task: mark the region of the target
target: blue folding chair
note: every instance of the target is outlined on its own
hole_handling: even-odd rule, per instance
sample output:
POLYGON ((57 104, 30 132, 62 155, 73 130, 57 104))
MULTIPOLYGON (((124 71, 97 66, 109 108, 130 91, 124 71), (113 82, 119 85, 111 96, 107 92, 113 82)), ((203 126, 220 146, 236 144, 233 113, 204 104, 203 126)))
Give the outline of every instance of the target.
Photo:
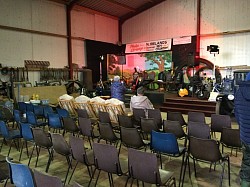
POLYGON ((43 106, 39 105, 34 105, 33 107, 33 111, 37 118, 38 119, 44 119, 44 113, 43 106))
POLYGON ((172 157, 177 157, 182 156, 182 162, 180 176, 179 185, 180 187, 184 167, 184 160, 186 151, 186 147, 179 146, 177 140, 176 136, 172 133, 157 132, 153 130, 151 133, 151 150, 159 155, 160 159, 161 167, 162 169, 162 154, 172 157))
POLYGON ((63 125, 59 114, 53 113, 49 113, 47 114, 48 116, 48 124, 49 128, 52 128, 54 132, 56 130, 57 130, 61 131, 59 130, 63 129, 63 125))
POLYGON ((32 126, 36 127, 45 126, 48 124, 46 122, 37 120, 37 118, 35 114, 33 113, 35 112, 27 111, 26 114, 28 124, 29 122, 32 126))
POLYGON ((5 141, 10 141, 9 149, 8 153, 8 157, 9 156, 12 146, 13 143, 16 143, 17 140, 18 144, 16 144, 17 150, 19 147, 19 140, 21 137, 20 131, 18 130, 9 130, 7 125, 4 121, 0 121, 0 131, 3 137, 2 144, 1 143, 0 153, 4 142, 5 141))
POLYGON ((13 112, 14 119, 17 124, 20 125, 18 124, 27 122, 27 120, 26 119, 22 117, 22 115, 21 111, 20 111, 16 109, 14 109, 13 112))
POLYGON ((31 103, 26 103, 26 112, 30 111, 33 112, 34 112, 34 105, 31 103))
POLYGON ((26 103, 24 102, 18 102, 18 110, 22 112, 20 113, 26 113, 26 103))
POLYGON ((26 165, 20 163, 16 163, 12 161, 7 157, 6 156, 6 161, 8 162, 10 170, 10 175, 11 183, 18 187, 35 187, 35 183, 33 177, 32 170, 26 165))
POLYGON ((70 114, 68 110, 60 108, 56 108, 56 112, 58 113, 61 118, 66 117, 70 117, 70 114))
POLYGON ((53 108, 51 106, 45 105, 47 106, 43 106, 43 113, 45 120, 45 122, 48 118, 48 114, 50 113, 54 113, 53 108))
POLYGON ((29 158, 28 147, 27 143, 30 142, 34 143, 34 140, 31 128, 32 126, 31 124, 27 123, 20 123, 20 129, 23 141, 22 142, 20 153, 19 160, 20 162, 22 154, 24 144, 25 144, 28 158, 29 158))

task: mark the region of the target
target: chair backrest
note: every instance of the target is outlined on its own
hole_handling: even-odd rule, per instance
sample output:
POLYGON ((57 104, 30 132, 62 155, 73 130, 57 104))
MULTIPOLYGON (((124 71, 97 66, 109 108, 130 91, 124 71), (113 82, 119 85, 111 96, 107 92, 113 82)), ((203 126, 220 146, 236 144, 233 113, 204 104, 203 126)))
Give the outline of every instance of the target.
POLYGON ((121 132, 120 130, 121 138, 121 142, 127 147, 136 148, 136 149, 140 148, 145 145, 140 134, 139 135, 139 131, 135 128, 128 128, 121 126, 120 128, 121 132))
POLYGON ((70 117, 70 113, 68 112, 69 111, 63 108, 56 108, 57 115, 58 113, 61 118, 66 117, 70 117))
POLYGON ((48 118, 48 126, 52 128, 62 128, 62 124, 61 119, 59 115, 60 114, 53 113, 49 113, 47 114, 48 118))
POLYGON ((192 156, 197 159, 206 161, 210 162, 214 162, 219 161, 222 157, 222 156, 219 149, 219 145, 216 140, 210 139, 205 139, 193 137, 191 136, 189 139, 189 151, 192 156))
POLYGON ((92 149, 89 153, 88 151, 88 155, 87 155, 84 144, 84 140, 82 138, 76 137, 72 135, 70 135, 69 138, 69 145, 70 145, 73 157, 79 162, 83 163, 87 165, 92 165, 94 163, 93 154, 91 156, 90 152, 92 152, 92 149))
POLYGON ((78 132, 79 130, 78 125, 77 127, 76 123, 72 117, 64 117, 62 118, 63 126, 64 130, 71 132, 78 132))
POLYGON ((34 105, 33 108, 34 114, 37 116, 44 116, 44 111, 43 106, 39 105, 34 105))
POLYGON ((79 117, 78 120, 78 122, 81 134, 85 136, 92 137, 93 133, 93 129, 92 127, 91 120, 88 118, 79 117))
POLYGON ((99 115, 99 111, 107 112, 106 108, 106 104, 104 103, 92 102, 88 103, 90 104, 94 112, 96 117, 100 116, 99 115))
POLYGON ((63 109, 67 110, 69 114, 75 116, 77 114, 75 110, 74 103, 75 102, 71 99, 72 100, 60 100, 58 101, 59 103, 60 108, 63 109))
POLYGON ((130 128, 134 127, 133 124, 133 122, 132 117, 126 115, 122 115, 118 114, 117 116, 118 118, 118 122, 120 127, 125 127, 130 128))
POLYGON ((239 129, 235 129, 229 128, 224 127, 223 129, 222 127, 222 130, 220 142, 229 147, 237 148, 241 148, 242 147, 240 137, 240 131, 239 129))
POLYGON ((122 174, 122 172, 119 159, 119 155, 117 150, 115 146, 107 144, 95 143, 94 141, 93 146, 94 155, 95 163, 96 167, 101 170, 105 171, 109 173, 118 174, 122 174))
POLYGON ((159 129, 157 125, 155 120, 153 119, 155 118, 141 118, 141 130, 145 133, 151 133, 152 130, 157 131, 159 131, 159 129))
POLYGON ((19 110, 15 109, 13 110, 14 120, 18 123, 20 123, 22 118, 21 116, 21 112, 19 110))
POLYGON ((20 123, 20 129, 21 135, 23 138, 24 139, 27 141, 30 141, 34 139, 33 136, 32 131, 31 129, 32 125, 28 123, 20 123))
POLYGON ((130 148, 128 150, 128 166, 130 175, 134 178, 142 181, 147 183, 156 184, 158 183, 159 185, 161 182, 161 178, 160 180, 158 165, 157 161, 157 157, 155 154, 134 149, 130 148))
POLYGON ((51 133, 52 143, 53 144, 53 148, 55 151, 56 152, 60 154, 65 156, 67 155, 71 155, 71 150, 69 145, 66 141, 62 134, 56 133, 51 133))
POLYGON ((44 187, 49 186, 58 187, 62 187, 64 186, 60 178, 56 176, 48 175, 50 174, 43 173, 34 169, 34 178, 36 183, 36 187, 44 187))
POLYGON ((111 123, 111 120, 108 112, 103 111, 99 111, 98 114, 99 121, 102 123, 111 123))
POLYGON ((86 118, 90 118, 89 117, 88 113, 86 109, 76 109, 76 111, 78 115, 78 117, 86 118))
POLYGON ((20 187, 35 187, 35 184, 32 172, 30 168, 26 165, 20 163, 16 163, 12 161, 7 157, 6 156, 6 161, 8 162, 10 170, 10 176, 11 180, 15 186, 20 187))
POLYGON ((0 130, 1 134, 3 137, 8 139, 10 136, 9 130, 6 123, 4 121, 0 120, 0 130))
POLYGON ((164 120, 163 125, 163 131, 167 133, 173 133, 176 137, 177 138, 181 138, 186 136, 186 135, 179 121, 164 120))
POLYGON ((47 134, 42 128, 38 128, 38 127, 36 128, 32 128, 33 138, 34 136, 34 141, 36 144, 37 145, 45 148, 49 148, 53 146, 52 145, 51 137, 49 135, 51 134, 47 134))
POLYGON ((117 122, 116 123, 118 122, 118 116, 117 118, 118 113, 120 115, 125 115, 125 109, 124 111, 125 105, 123 104, 117 105, 109 103, 110 104, 106 105, 106 109, 110 116, 110 120, 113 122, 117 122))
POLYGON ((210 139, 210 129, 209 125, 208 125, 204 123, 196 122, 191 122, 193 121, 189 122, 188 123, 188 137, 193 136, 198 138, 209 139, 210 139))
POLYGON ((96 116, 91 104, 90 104, 89 100, 88 102, 83 102, 79 103, 75 102, 74 104, 76 109, 85 109, 87 112, 89 117, 92 118, 96 118, 96 116))
POLYGON ((151 136, 151 149, 155 151, 156 152, 168 154, 173 155, 178 155, 179 153, 179 148, 177 140, 174 134, 172 133, 167 133, 152 131, 151 136))
POLYGON ((145 109, 137 108, 133 108, 132 111, 133 109, 133 114, 134 120, 138 123, 140 123, 141 118, 145 118, 146 117, 145 114, 145 109))
POLYGON ((197 122, 206 123, 205 118, 205 114, 202 112, 188 112, 188 122, 192 121, 193 122, 197 122))
POLYGON ((35 112, 29 111, 27 111, 26 114, 27 122, 31 124, 32 125, 37 125, 37 119, 34 113, 35 112))
POLYGON ((116 136, 110 123, 103 123, 99 122, 99 128, 100 138, 101 138, 108 141, 115 141, 117 140, 117 136, 116 136))
POLYGON ((228 115, 212 114, 211 117, 211 131, 218 132, 222 132, 222 128, 224 127, 229 128, 231 128, 231 119, 229 115, 228 115))
POLYGON ((181 125, 181 126, 186 125, 188 124, 186 123, 183 116, 181 112, 176 112, 168 111, 167 114, 167 120, 174 121, 179 121, 181 125))
POLYGON ((29 111, 34 112, 34 105, 31 103, 26 103, 26 111, 29 111))
POLYGON ((44 116, 47 120, 48 116, 48 113, 54 113, 53 108, 50 106, 47 105, 43 107, 44 112, 43 110, 44 116))
POLYGON ((26 113, 26 103, 24 102, 18 102, 18 108, 22 113, 26 113))
POLYGON ((154 118, 159 129, 161 129, 163 124, 163 122, 160 109, 147 109, 148 113, 148 117, 150 118, 154 118))

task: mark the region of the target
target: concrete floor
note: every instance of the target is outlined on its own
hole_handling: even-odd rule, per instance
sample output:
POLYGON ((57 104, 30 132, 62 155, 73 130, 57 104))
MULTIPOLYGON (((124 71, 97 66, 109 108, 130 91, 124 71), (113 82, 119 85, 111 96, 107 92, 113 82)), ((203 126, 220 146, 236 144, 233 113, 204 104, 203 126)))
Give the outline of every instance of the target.
MULTIPOLYGON (((217 166, 215 171, 209 172, 209 164, 199 162, 197 165, 197 178, 195 178, 191 160, 191 180, 188 176, 188 172, 187 171, 184 183, 184 187, 190 187, 188 186, 199 187, 215 187, 219 186, 219 179, 221 170, 221 166, 217 166)), ((64 180, 65 175, 67 170, 66 158, 56 153, 54 155, 54 159, 50 165, 49 174, 57 176, 64 180)), ((237 158, 235 155, 235 151, 233 151, 233 155, 230 156, 231 166, 231 187, 241 186, 240 185, 239 173, 242 155, 239 151, 237 158)), ((84 186, 87 186, 90 179, 88 175, 87 169, 84 165, 78 164, 77 168, 69 186, 73 185, 73 180, 84 186)), ((174 175, 177 181, 177 186, 179 182, 179 175, 181 164, 181 158, 172 158, 164 157, 163 160, 164 162, 163 167, 168 170, 174 171, 174 175)), ((47 150, 42 150, 39 159, 38 165, 36 168, 38 170, 44 172, 48 158, 47 150)), ((102 187, 109 186, 108 177, 107 173, 101 171, 101 173, 97 186, 102 187)), ((114 182, 114 186, 125 186, 126 176, 120 176, 113 175, 114 182)), ((121 161, 127 161, 127 149, 122 146, 120 157, 121 161)), ((18 160, 19 156, 19 153, 14 147, 11 151, 10 155, 14 160, 18 160)), ((21 163, 27 164, 28 160, 27 156, 25 152, 23 152, 21 163)), ((0 154, 6 156, 9 146, 4 145, 1 153, 0 154)), ((223 186, 229 186, 228 183, 227 169, 225 175, 223 182, 223 186)), ((35 168, 35 156, 34 155, 30 165, 31 168, 35 168)), ((232 121, 233 128, 238 128, 237 122, 232 121)), ((162 113, 163 119, 166 119, 166 113, 162 113)), ((209 125, 210 121, 210 118, 206 118, 206 121, 209 125)), ((230 150, 225 148, 225 152, 230 154, 230 150)), ((86 138, 86 147, 89 147, 89 144, 86 138)), ((94 186, 95 181, 94 179, 91 186, 94 186)), ((219 134, 217 134, 216 138, 219 139, 219 134)), ((65 136, 68 141, 68 134, 65 136)), ((178 143, 183 144, 183 140, 178 143)), ((9 181, 8 186, 12 186, 9 181)), ((136 186, 136 182, 134 182, 133 186, 136 186)), ((148 184, 147 184, 144 186, 153 186, 148 184)), ((185 114, 184 116, 185 120, 187 117, 185 114)), ((30 143, 30 152, 32 146, 30 143)), ((75 165, 75 161, 73 161, 73 166, 75 165)), ((3 186, 3 183, 0 183, 0 186, 3 186)), ((151 150, 146 150, 149 152, 151 150)), ((142 186, 142 183, 139 184, 142 186)))

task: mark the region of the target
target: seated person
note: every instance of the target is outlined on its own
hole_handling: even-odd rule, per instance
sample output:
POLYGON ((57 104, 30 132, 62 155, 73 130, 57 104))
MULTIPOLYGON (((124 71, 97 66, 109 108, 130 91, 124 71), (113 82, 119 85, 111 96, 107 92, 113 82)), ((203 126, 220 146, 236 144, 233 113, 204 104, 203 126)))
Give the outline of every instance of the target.
POLYGON ((111 98, 115 98, 121 101, 124 101, 125 100, 124 96, 126 91, 126 86, 125 88, 124 83, 120 82, 120 77, 118 76, 114 76, 114 81, 111 85, 111 98))
POLYGON ((153 105, 150 100, 149 100, 147 96, 144 96, 144 89, 142 86, 137 89, 137 96, 135 96, 131 97, 130 105, 130 109, 132 113, 132 109, 135 108, 150 109, 154 109, 153 105))

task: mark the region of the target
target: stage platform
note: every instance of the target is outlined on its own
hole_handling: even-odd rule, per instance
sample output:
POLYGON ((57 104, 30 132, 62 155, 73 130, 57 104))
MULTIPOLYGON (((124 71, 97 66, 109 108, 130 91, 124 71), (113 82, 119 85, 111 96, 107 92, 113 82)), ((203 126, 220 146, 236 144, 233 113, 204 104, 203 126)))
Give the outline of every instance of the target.
POLYGON ((210 115, 216 113, 218 114, 219 102, 213 102, 206 100, 201 100, 196 97, 192 97, 188 96, 182 97, 178 96, 177 92, 175 91, 168 92, 150 91, 145 91, 145 95, 149 98, 155 107, 155 108, 159 108, 162 112, 173 111, 178 111, 184 113, 182 114, 186 114, 190 111, 199 112, 203 112, 208 117, 212 116, 210 115))

